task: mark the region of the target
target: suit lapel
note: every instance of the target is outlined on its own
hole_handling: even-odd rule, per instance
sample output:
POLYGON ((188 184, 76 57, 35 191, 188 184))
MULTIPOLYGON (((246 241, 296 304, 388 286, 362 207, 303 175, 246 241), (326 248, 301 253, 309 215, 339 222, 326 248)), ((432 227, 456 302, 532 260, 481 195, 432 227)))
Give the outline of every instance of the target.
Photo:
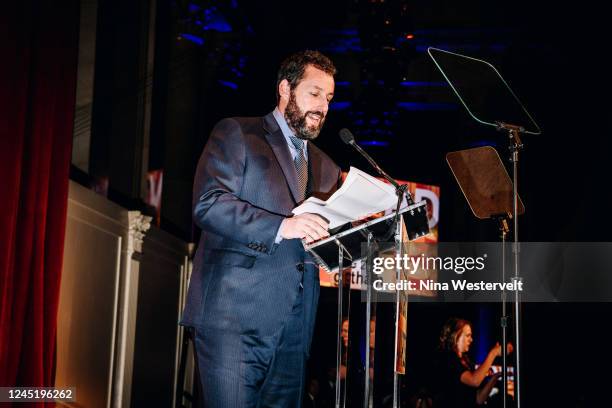
POLYGON ((297 171, 285 139, 280 128, 276 122, 274 117, 271 112, 263 118, 264 128, 266 131, 265 137, 271 147, 282 170, 293 197, 293 199, 297 204, 297 198, 299 197, 297 171))

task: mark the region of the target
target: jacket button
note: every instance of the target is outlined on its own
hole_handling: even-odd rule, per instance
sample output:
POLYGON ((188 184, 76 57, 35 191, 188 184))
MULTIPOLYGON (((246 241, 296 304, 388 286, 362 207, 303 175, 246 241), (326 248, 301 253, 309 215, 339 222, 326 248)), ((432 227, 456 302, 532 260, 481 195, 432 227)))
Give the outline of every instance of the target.
POLYGON ((303 272, 304 270, 304 264, 302 263, 298 263, 296 266, 296 267, 299 272, 303 272))

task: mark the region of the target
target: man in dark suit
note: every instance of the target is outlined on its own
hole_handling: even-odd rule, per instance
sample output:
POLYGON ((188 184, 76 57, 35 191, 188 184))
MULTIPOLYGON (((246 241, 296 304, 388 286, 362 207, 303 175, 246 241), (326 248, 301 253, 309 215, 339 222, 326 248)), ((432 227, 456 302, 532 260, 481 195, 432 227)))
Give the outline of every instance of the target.
POLYGON ((335 66, 326 56, 314 51, 304 51, 291 56, 282 63, 277 80, 278 104, 274 111, 263 117, 224 119, 215 126, 201 156, 195 177, 193 216, 202 233, 196 254, 182 325, 192 326, 205 407, 297 407, 302 401, 304 369, 312 338, 319 292, 318 267, 303 248, 301 239, 310 242, 328 236, 327 221, 314 214, 291 215, 291 211, 309 195, 328 196, 336 190, 340 182, 340 168, 310 141, 317 137, 325 120, 334 90, 335 66))

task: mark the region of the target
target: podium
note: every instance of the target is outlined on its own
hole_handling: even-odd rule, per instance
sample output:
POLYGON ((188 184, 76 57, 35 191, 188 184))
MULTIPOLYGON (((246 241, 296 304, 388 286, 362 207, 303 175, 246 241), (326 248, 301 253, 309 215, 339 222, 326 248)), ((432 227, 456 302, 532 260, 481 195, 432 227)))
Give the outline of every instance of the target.
MULTIPOLYGON (((366 304, 365 329, 365 354, 363 371, 364 377, 363 407, 373 407, 373 357, 370 353, 373 348, 373 342, 371 330, 371 322, 376 313, 376 293, 372 290, 373 274, 373 258, 379 253, 395 249, 397 254, 401 255, 406 240, 410 241, 429 234, 426 201, 412 204, 408 199, 410 204, 391 213, 357 225, 350 223, 331 231, 331 237, 309 244, 304 244, 305 250, 309 252, 320 266, 328 272, 338 269, 338 289, 335 403, 336 408, 347 406, 346 379, 342 379, 342 366, 343 358, 348 352, 348 344, 344 344, 342 331, 344 319, 350 304, 350 284, 344 276, 343 266, 348 262, 362 261, 365 271, 364 275, 365 291, 364 295, 366 304)), ((401 311, 405 311, 405 297, 401 297, 399 289, 395 294, 395 343, 394 368, 399 359, 405 356, 398 357, 398 324, 401 311)), ((393 388, 393 407, 399 406, 399 371, 394 369, 393 388)), ((400 279, 399 270, 396 270, 396 280, 400 279)), ((402 200, 404 192, 398 195, 398 200, 402 200)), ((344 376, 348 372, 345 365, 344 376)))
MULTIPOLYGON (((395 235, 395 212, 355 226, 349 223, 331 231, 332 235, 325 239, 303 246, 315 259, 319 265, 329 272, 337 268, 345 260, 353 261, 362 258, 362 244, 370 233, 381 246, 380 251, 391 249, 387 242, 383 242, 385 237, 387 241, 395 235), (394 234, 386 237, 391 229, 394 234), (343 258, 339 258, 342 252, 343 258)), ((407 206, 399 211, 406 228, 409 240, 413 240, 430 232, 426 215, 426 201, 407 206)))

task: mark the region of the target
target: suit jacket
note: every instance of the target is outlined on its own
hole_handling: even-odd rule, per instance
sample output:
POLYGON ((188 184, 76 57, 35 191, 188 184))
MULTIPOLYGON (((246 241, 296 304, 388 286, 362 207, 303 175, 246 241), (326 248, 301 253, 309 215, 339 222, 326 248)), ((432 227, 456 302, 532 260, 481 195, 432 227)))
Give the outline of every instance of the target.
MULTIPOLYGON (((318 268, 298 239, 285 239, 276 245, 274 241, 282 220, 297 206, 297 173, 285 137, 271 113, 262 118, 230 118, 222 120, 215 126, 200 158, 194 182, 193 218, 202 231, 194 263, 182 324, 195 327, 209 333, 221 330, 243 335, 270 336, 279 330, 288 316, 295 301, 300 285, 303 285, 303 297, 307 334, 304 344, 306 354, 310 346, 319 292, 318 268)), ((309 189, 310 195, 329 195, 337 189, 340 182, 340 168, 310 141, 308 145, 309 189)))

